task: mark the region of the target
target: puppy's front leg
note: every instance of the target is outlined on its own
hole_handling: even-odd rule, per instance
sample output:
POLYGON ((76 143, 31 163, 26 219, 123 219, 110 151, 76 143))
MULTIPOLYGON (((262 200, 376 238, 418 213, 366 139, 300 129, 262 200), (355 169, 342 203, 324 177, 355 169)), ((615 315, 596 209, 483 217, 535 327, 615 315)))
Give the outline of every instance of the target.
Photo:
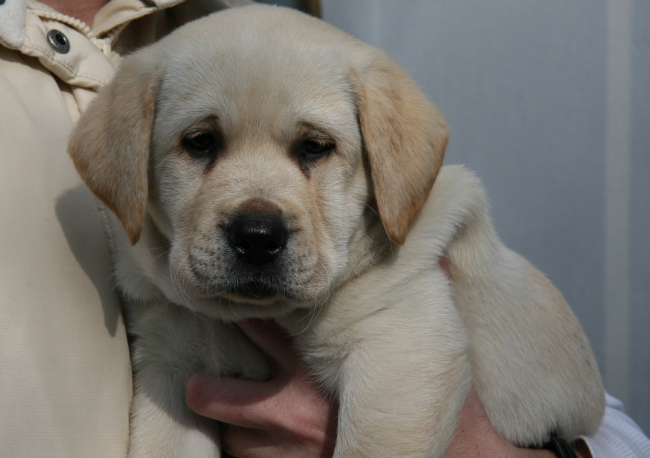
POLYGON ((200 350, 206 347, 203 329, 207 324, 195 315, 174 305, 162 303, 146 310, 136 310, 130 326, 135 337, 132 351, 134 363, 134 396, 131 411, 129 458, 199 458, 216 458, 220 457, 218 424, 199 417, 190 410, 185 401, 185 389, 188 379, 193 373, 206 367, 200 350))
POLYGON ((206 371, 213 374, 240 375, 246 379, 263 380, 268 377, 268 365, 262 356, 254 350, 250 342, 236 326, 204 318, 188 310, 172 304, 159 304, 144 310, 137 309, 130 323, 135 339, 133 350, 135 389, 132 410, 129 458, 217 458, 221 456, 219 445, 219 424, 215 421, 201 417, 190 410, 185 400, 186 385, 191 375, 198 371, 206 371))
POLYGON ((156 374, 156 369, 144 374, 140 374, 135 378, 136 388, 132 406, 131 429, 128 458, 181 458, 185 457, 220 458, 218 423, 197 417, 184 403, 184 384, 180 378, 175 380, 168 374, 156 374))
MULTIPOLYGON (((334 298, 326 317, 315 326, 316 340, 323 339, 322 353, 317 350, 312 355, 336 352, 343 356, 338 367, 335 385, 339 395, 340 407, 336 458, 443 457, 454 433, 460 409, 464 403, 471 380, 471 372, 467 354, 467 341, 463 325, 451 299, 446 279, 440 271, 427 271, 405 279, 395 279, 388 283, 378 283, 371 278, 362 279, 374 292, 359 287, 359 281, 354 281, 334 298), (345 319, 348 324, 343 328, 341 324, 345 319)), ((327 383, 328 374, 322 368, 333 366, 313 360, 312 365, 327 383)))

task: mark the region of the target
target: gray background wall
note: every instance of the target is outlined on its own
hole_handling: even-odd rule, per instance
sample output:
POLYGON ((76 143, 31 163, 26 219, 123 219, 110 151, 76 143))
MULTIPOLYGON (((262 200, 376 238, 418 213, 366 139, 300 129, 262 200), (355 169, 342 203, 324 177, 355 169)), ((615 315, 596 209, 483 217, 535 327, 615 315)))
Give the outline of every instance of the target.
POLYGON ((650 429, 650 4, 645 0, 407 0, 322 0, 323 19, 361 39, 381 47, 401 63, 447 116, 453 133, 445 162, 465 164, 482 178, 488 191, 496 227, 507 245, 526 256, 559 287, 579 317, 594 347, 609 392, 625 402, 627 411, 648 434, 650 429))

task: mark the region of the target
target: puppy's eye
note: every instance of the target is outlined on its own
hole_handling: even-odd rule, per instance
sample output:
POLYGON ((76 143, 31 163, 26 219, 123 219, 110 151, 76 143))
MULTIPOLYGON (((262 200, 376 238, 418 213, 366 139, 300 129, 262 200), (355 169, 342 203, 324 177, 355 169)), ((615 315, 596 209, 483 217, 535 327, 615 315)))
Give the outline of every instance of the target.
POLYGON ((310 162, 315 162, 328 155, 334 150, 335 146, 333 142, 320 139, 306 139, 300 145, 298 151, 298 156, 301 161, 310 162))
POLYGON ((196 158, 202 158, 214 155, 218 152, 219 146, 219 140, 215 134, 208 132, 196 132, 185 137, 183 141, 183 146, 189 155, 196 158))

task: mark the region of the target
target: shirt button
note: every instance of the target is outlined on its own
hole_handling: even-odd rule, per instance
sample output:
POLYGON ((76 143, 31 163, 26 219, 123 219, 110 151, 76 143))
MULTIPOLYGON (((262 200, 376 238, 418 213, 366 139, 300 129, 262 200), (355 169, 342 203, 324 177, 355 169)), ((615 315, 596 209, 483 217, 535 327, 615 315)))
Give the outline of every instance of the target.
POLYGON ((53 29, 48 32, 47 37, 49 43, 52 48, 57 52, 63 54, 69 52, 70 48, 70 44, 68 39, 60 30, 53 29))

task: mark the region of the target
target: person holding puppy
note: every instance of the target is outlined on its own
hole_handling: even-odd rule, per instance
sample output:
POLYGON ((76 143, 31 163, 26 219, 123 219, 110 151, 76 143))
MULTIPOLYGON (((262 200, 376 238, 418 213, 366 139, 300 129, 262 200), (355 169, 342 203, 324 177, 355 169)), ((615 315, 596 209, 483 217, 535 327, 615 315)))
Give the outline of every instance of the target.
MULTIPOLYGON (((75 173, 66 154, 67 137, 75 120, 102 86, 106 84, 123 55, 136 47, 151 43, 182 23, 221 8, 246 3, 237 1, 201 2, 170 0, 143 2, 132 0, 71 2, 53 0, 45 2, 6 0, 0 4, 1 90, 6 115, 1 127, 6 160, 3 172, 3 236, 0 251, 8 263, 1 273, 2 291, 3 386, 5 390, 1 441, 5 456, 123 456, 126 452, 130 382, 128 350, 118 302, 111 283, 111 236, 103 224, 105 208, 96 204, 75 173)), ((280 330, 248 321, 239 324, 268 356, 274 371, 269 382, 250 382, 228 379, 215 380, 201 373, 191 379, 187 393, 188 403, 198 413, 230 424, 223 434, 225 446, 233 456, 330 456, 336 440, 336 402, 324 397, 312 382, 280 330)), ((517 449, 499 438, 489 424, 476 395, 470 395, 449 456, 476 456, 478 451, 495 456, 553 456, 549 451, 517 449)), ((576 447, 584 457, 590 452, 583 444, 576 447)))

